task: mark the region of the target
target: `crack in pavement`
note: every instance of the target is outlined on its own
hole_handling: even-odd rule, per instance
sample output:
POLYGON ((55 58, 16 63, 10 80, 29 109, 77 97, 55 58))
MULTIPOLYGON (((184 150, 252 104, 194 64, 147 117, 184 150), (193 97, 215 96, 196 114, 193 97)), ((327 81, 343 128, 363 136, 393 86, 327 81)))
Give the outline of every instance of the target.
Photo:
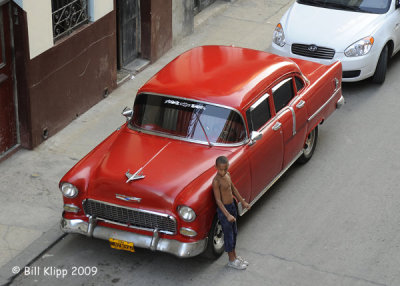
POLYGON ((333 272, 326 270, 320 269, 314 265, 310 264, 306 264, 299 261, 293 260, 283 257, 270 253, 263 253, 243 248, 245 250, 251 253, 262 256, 269 256, 274 258, 285 262, 292 263, 300 265, 304 267, 310 268, 317 272, 329 274, 344 278, 348 278, 366 282, 371 284, 374 285, 383 286, 387 286, 387 284, 382 284, 384 283, 377 282, 360 277, 355 276, 353 275, 337 273, 338 272, 333 272))

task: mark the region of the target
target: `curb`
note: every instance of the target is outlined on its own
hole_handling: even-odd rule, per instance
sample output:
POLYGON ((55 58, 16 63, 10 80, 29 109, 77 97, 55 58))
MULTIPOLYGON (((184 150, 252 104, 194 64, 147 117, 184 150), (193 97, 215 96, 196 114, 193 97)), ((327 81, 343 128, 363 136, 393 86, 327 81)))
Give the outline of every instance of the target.
POLYGON ((54 225, 15 257, 0 268, 0 285, 4 286, 12 283, 14 279, 23 273, 23 271, 14 274, 12 271, 13 267, 18 266, 21 270, 25 267, 30 265, 36 260, 45 252, 57 243, 67 235, 66 233, 62 232, 59 226, 59 223, 54 225))

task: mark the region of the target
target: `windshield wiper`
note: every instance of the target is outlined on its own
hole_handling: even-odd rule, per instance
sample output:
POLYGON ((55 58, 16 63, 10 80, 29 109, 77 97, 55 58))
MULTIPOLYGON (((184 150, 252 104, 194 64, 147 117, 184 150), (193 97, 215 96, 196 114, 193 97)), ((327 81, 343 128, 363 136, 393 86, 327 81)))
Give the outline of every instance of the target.
POLYGON ((304 4, 308 5, 307 4, 315 6, 319 6, 324 4, 323 3, 317 0, 298 0, 297 2, 300 4, 304 4))
POLYGON ((353 11, 357 12, 364 11, 358 7, 345 5, 346 4, 336 3, 324 3, 324 7, 331 7, 340 9, 353 11))
POLYGON ((196 116, 204 133, 204 134, 209 145, 209 147, 213 147, 213 145, 210 141, 205 130, 203 125, 200 119, 200 117, 197 112, 194 112, 194 113, 196 116))

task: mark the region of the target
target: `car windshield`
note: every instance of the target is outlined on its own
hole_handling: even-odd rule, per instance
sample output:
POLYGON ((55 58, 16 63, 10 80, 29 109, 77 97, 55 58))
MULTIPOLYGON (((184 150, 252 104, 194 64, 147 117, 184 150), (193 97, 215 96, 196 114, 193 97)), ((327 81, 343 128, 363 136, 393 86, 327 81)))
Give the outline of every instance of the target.
POLYGON ((326 8, 338 9, 351 11, 372 13, 383 14, 387 12, 390 8, 391 0, 297 0, 297 3, 302 4, 309 5, 326 8))
POLYGON ((178 98, 143 93, 137 96, 134 107, 134 114, 130 124, 135 128, 141 130, 145 130, 165 136, 170 136, 192 140, 207 144, 227 144, 240 143, 246 139, 246 132, 242 118, 239 113, 233 110, 215 105, 178 98))

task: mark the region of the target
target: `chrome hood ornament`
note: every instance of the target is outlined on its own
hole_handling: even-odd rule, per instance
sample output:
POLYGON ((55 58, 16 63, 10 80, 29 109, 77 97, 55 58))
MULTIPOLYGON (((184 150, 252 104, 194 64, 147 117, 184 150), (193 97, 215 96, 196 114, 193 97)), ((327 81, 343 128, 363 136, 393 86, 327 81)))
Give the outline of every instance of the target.
POLYGON ((145 175, 143 175, 142 170, 155 158, 172 142, 169 142, 159 150, 146 164, 133 174, 130 173, 130 170, 128 170, 125 174, 128 179, 126 182, 127 183, 131 182, 132 181, 141 179, 145 178, 145 175))
POLYGON ((136 173, 132 174, 131 174, 129 169, 125 174, 128 179, 126 182, 127 183, 129 183, 131 181, 137 180, 145 178, 145 174, 144 176, 142 172, 143 168, 143 167, 139 169, 136 173))
POLYGON ((129 197, 124 195, 118 194, 117 193, 115 197, 118 199, 129 202, 135 202, 140 203, 141 199, 142 198, 133 197, 129 197))

